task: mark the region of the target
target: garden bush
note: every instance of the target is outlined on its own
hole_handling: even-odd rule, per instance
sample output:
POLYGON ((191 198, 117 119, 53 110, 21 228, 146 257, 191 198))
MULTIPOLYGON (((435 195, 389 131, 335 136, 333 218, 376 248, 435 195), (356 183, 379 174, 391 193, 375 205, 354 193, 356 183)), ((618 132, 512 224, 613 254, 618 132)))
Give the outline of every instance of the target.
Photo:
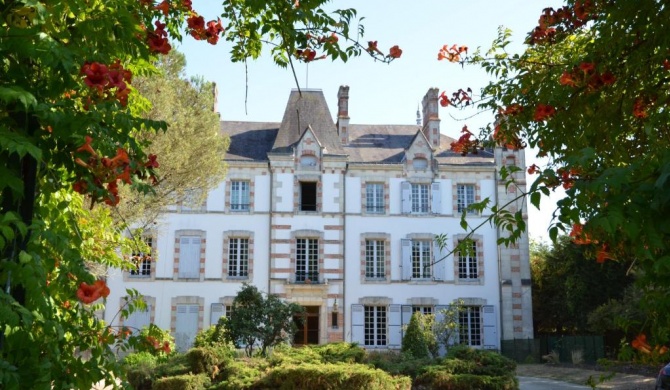
POLYGON ((419 359, 415 358, 410 355, 404 354, 394 351, 386 351, 384 352, 371 352, 366 355, 365 363, 382 370, 392 375, 405 375, 414 378, 425 370, 425 367, 436 363, 436 360, 429 358, 425 358, 419 359))
POLYGON ((323 362, 328 363, 335 363, 339 362, 346 363, 361 363, 365 360, 366 353, 365 349, 361 348, 357 344, 341 342, 337 343, 332 343, 310 347, 321 356, 323 362))
POLYGON ((486 390, 516 390, 519 388, 517 379, 513 374, 505 376, 495 376, 468 374, 453 374, 449 373, 440 366, 432 366, 427 368, 425 372, 418 376, 413 382, 413 387, 418 389, 451 390, 469 390, 473 389, 486 390))
POLYGON ((124 365, 128 382, 132 385, 135 390, 151 390, 152 386, 154 372, 157 362, 157 357, 148 352, 138 352, 127 355, 123 360, 124 365))
POLYGON ((218 375, 213 379, 217 382, 208 389, 215 390, 238 390, 250 389, 254 384, 258 382, 265 373, 268 367, 268 362, 264 359, 247 359, 234 360, 221 367, 218 375))
POLYGON ((196 374, 205 373, 211 377, 219 371, 219 365, 232 361, 233 355, 233 351, 225 346, 220 347, 209 347, 193 348, 186 353, 191 371, 196 374))
POLYGON ((395 377, 383 371, 360 364, 322 364, 304 363, 299 365, 283 365, 272 368, 267 375, 254 385, 251 389, 301 389, 352 390, 363 389, 368 390, 411 389, 411 378, 404 376, 395 377))
POLYGON ((205 374, 194 375, 192 374, 185 374, 187 375, 182 375, 162 378, 155 381, 153 386, 153 390, 202 390, 210 386, 211 382, 210 378, 205 374))
POLYGON ((166 361, 155 366, 154 374, 154 378, 166 377, 186 374, 190 372, 191 370, 188 360, 186 355, 180 354, 174 354, 166 361))

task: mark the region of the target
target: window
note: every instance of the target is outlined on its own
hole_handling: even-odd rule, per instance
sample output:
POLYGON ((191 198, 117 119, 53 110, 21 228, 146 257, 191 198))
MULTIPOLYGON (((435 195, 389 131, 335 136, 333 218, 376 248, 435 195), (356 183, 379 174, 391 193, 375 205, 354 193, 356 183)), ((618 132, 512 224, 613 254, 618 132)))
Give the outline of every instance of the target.
POLYGON ((427 240, 412 240, 411 255, 412 279, 423 279, 431 277, 431 265, 432 261, 431 252, 431 246, 432 242, 427 240))
POLYGON ((245 238, 229 238, 228 255, 228 276, 233 277, 244 278, 248 277, 249 261, 249 239, 245 238))
POLYGON ((458 275, 459 279, 476 279, 479 277, 478 272, 477 245, 478 244, 474 241, 466 243, 468 247, 466 251, 460 251, 458 255, 458 275))
POLYGON ((195 336, 198 331, 199 311, 199 305, 176 305, 175 342, 177 350, 181 352, 185 352, 192 347, 195 336))
POLYGON ((182 236, 180 237, 178 274, 179 278, 199 278, 200 274, 200 262, 201 240, 200 236, 182 236))
POLYGON ((139 333, 143 327, 149 327, 151 323, 151 305, 147 304, 144 310, 137 309, 124 320, 123 325, 125 327, 135 335, 139 333))
POLYGON ((472 346, 478 346, 482 345, 481 309, 479 306, 465 306, 459 314, 459 335, 461 344, 472 346))
POLYGON ((300 211, 317 211, 317 182, 300 182, 300 211))
POLYGON ((250 187, 248 181, 231 181, 230 202, 230 210, 235 211, 248 211, 250 203, 250 187))
POLYGON ((428 184, 411 184, 411 213, 428 213, 429 207, 429 188, 428 184))
POLYGON ((384 183, 366 183, 366 213, 378 213, 380 214, 385 212, 384 191, 384 183))
POLYGON ((295 282, 302 282, 319 283, 319 264, 319 244, 317 238, 299 238, 296 242, 296 273, 295 282))
POLYGON ((413 168, 417 170, 424 169, 426 169, 428 166, 428 160, 425 158, 415 158, 412 162, 413 168))
POLYGON ((364 346, 386 346, 387 342, 387 315, 385 306, 364 306, 364 346))
POLYGON ((412 313, 416 313, 417 312, 422 314, 427 315, 433 314, 433 307, 431 306, 412 306, 412 313))
POLYGON ((475 202, 475 185, 459 184, 457 187, 457 198, 458 212, 461 213, 465 210, 468 210, 471 205, 475 202))
POLYGON ((151 265, 153 260, 151 255, 151 251, 153 247, 153 238, 146 236, 142 239, 150 251, 146 252, 138 251, 132 254, 132 260, 135 264, 136 268, 130 270, 130 276, 135 277, 142 278, 146 278, 151 276, 151 265))
POLYGON ((304 167, 316 167, 318 162, 318 160, 316 156, 310 155, 305 155, 300 158, 300 165, 304 167))
POLYGON ((381 240, 365 240, 365 274, 366 278, 375 279, 383 279, 386 277, 385 270, 385 241, 381 240))
POLYGON ((210 322, 210 326, 215 326, 218 324, 220 317, 224 317, 230 320, 232 312, 232 305, 227 305, 220 303, 212 303, 211 305, 210 322))

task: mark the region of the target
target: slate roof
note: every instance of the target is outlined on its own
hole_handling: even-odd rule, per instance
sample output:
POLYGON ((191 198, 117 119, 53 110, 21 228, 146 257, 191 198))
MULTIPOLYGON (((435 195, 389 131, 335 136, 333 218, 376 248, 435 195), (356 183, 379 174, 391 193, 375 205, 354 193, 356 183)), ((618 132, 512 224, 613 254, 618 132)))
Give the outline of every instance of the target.
MULTIPOLYGON (((318 90, 302 90, 302 96, 294 89, 290 94, 282 122, 221 121, 221 132, 230 136, 230 146, 225 158, 229 161, 268 161, 267 153, 290 153, 306 129, 310 126, 319 141, 326 149, 326 154, 348 155, 348 160, 352 163, 398 164, 402 162, 405 149, 409 147, 419 130, 419 125, 363 125, 349 124, 349 144, 341 146, 335 125, 322 92, 318 90)), ((442 134, 439 149, 433 153, 440 164, 461 165, 490 165, 494 164, 492 152, 482 151, 476 155, 463 156, 450 150, 450 145, 455 139, 442 134)))

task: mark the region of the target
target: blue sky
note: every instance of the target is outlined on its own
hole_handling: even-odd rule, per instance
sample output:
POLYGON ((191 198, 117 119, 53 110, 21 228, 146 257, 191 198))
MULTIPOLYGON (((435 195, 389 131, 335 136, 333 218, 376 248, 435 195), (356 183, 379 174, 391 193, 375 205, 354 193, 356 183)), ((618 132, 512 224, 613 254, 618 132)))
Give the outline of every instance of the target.
MULTIPOLYGON (((417 106, 428 89, 434 87, 448 91, 469 87, 476 91, 490 80, 483 70, 473 67, 463 69, 459 65, 437 60, 437 53, 444 44, 466 45, 472 50, 478 47, 486 50, 497 35, 498 26, 504 26, 513 30, 513 43, 507 50, 519 53, 523 48, 522 43, 528 31, 535 27, 541 11, 546 7, 559 7, 563 3, 555 0, 477 0, 462 1, 446 0, 358 0, 335 0, 328 5, 333 8, 355 8, 364 19, 365 35, 361 41, 377 40, 380 50, 387 52, 390 47, 397 44, 403 51, 402 57, 391 64, 380 63, 365 55, 350 60, 345 64, 328 60, 315 61, 308 65, 296 63, 296 73, 301 87, 322 89, 334 115, 337 91, 340 85, 350 85, 349 113, 352 123, 367 124, 413 124, 416 120, 417 106)), ((280 121, 291 89, 297 86, 290 70, 277 67, 267 55, 248 63, 246 70, 243 64, 229 62, 230 45, 222 41, 215 47, 186 37, 183 43, 175 46, 187 56, 187 75, 198 75, 217 83, 219 91, 218 107, 223 120, 264 121, 280 121), (248 93, 245 104, 245 91, 248 87, 248 93)), ((487 114, 470 117, 474 112, 460 112, 447 108, 440 108, 441 132, 457 139, 463 124, 474 130, 491 119, 487 114)), ((546 239, 546 232, 556 199, 543 201, 541 212, 530 206, 529 221, 531 238, 546 239)), ((209 0, 194 0, 194 8, 207 20, 216 18, 220 14, 221 2, 209 0)), ((535 153, 527 151, 527 164, 533 163, 535 153)))

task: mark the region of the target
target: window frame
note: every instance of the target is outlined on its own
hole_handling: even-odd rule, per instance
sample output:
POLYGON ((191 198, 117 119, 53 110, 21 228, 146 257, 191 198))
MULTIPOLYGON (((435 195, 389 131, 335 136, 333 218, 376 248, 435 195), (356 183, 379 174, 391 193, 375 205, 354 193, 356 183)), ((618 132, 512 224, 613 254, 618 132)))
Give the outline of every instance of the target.
POLYGON ((229 208, 231 212, 246 212, 250 211, 251 207, 251 184, 249 180, 239 180, 235 179, 230 181, 230 199, 229 208), (246 200, 246 203, 243 202, 246 200))
POLYGON ((458 320, 459 326, 459 344, 466 345, 473 347, 483 347, 483 325, 482 306, 469 305, 467 306, 463 306, 463 310, 459 311, 459 316, 458 320))
POLYGON ((300 192, 299 190, 298 207, 299 211, 304 212, 319 212, 318 202, 319 204, 318 185, 317 181, 304 180, 300 180, 299 183, 300 192), (313 187, 313 198, 314 204, 305 204, 305 187, 307 186, 313 187))
POLYGON ((388 334, 388 310, 387 306, 375 305, 363 305, 364 313, 363 312, 364 319, 364 347, 387 347, 389 343, 388 334))
POLYGON ((295 258, 295 283, 305 283, 309 280, 310 283, 319 283, 320 279, 319 270, 321 244, 319 237, 296 237, 295 258))
POLYGON ((457 203, 457 211, 460 215, 464 211, 472 212, 471 205, 476 203, 477 189, 475 184, 465 183, 456 183, 457 203))
POLYGON ((433 276, 433 260, 432 251, 433 241, 425 239, 411 239, 411 243, 410 262, 412 270, 410 280, 430 280, 433 276), (428 273, 426 276, 426 269, 428 273))
MULTIPOLYGON (((478 249, 478 243, 474 240, 470 241, 471 246, 470 250, 464 253, 460 250, 457 255, 457 265, 458 279, 462 281, 475 281, 479 279, 479 260, 477 251, 478 249)), ((459 245, 464 241, 459 240, 457 245, 459 245)))
POLYGON ((430 213, 430 184, 426 183, 410 183, 410 214, 426 214, 430 213))
POLYGON ((228 243, 227 272, 226 274, 228 279, 248 279, 250 272, 250 239, 247 237, 228 237, 228 243), (233 249, 236 251, 233 255, 233 249))
POLYGON ((141 252, 133 253, 131 258, 137 268, 128 270, 128 277, 132 279, 138 279, 143 280, 152 278, 154 271, 154 267, 152 266, 153 258, 152 254, 155 250, 155 238, 151 235, 145 235, 141 238, 149 248, 149 253, 145 253, 141 252))
POLYGON ((369 182, 365 183, 366 187, 365 196, 365 214, 385 214, 385 187, 384 183, 378 182, 369 182))
POLYGON ((368 280, 386 280, 386 240, 382 239, 366 238, 365 241, 365 278, 368 280))

